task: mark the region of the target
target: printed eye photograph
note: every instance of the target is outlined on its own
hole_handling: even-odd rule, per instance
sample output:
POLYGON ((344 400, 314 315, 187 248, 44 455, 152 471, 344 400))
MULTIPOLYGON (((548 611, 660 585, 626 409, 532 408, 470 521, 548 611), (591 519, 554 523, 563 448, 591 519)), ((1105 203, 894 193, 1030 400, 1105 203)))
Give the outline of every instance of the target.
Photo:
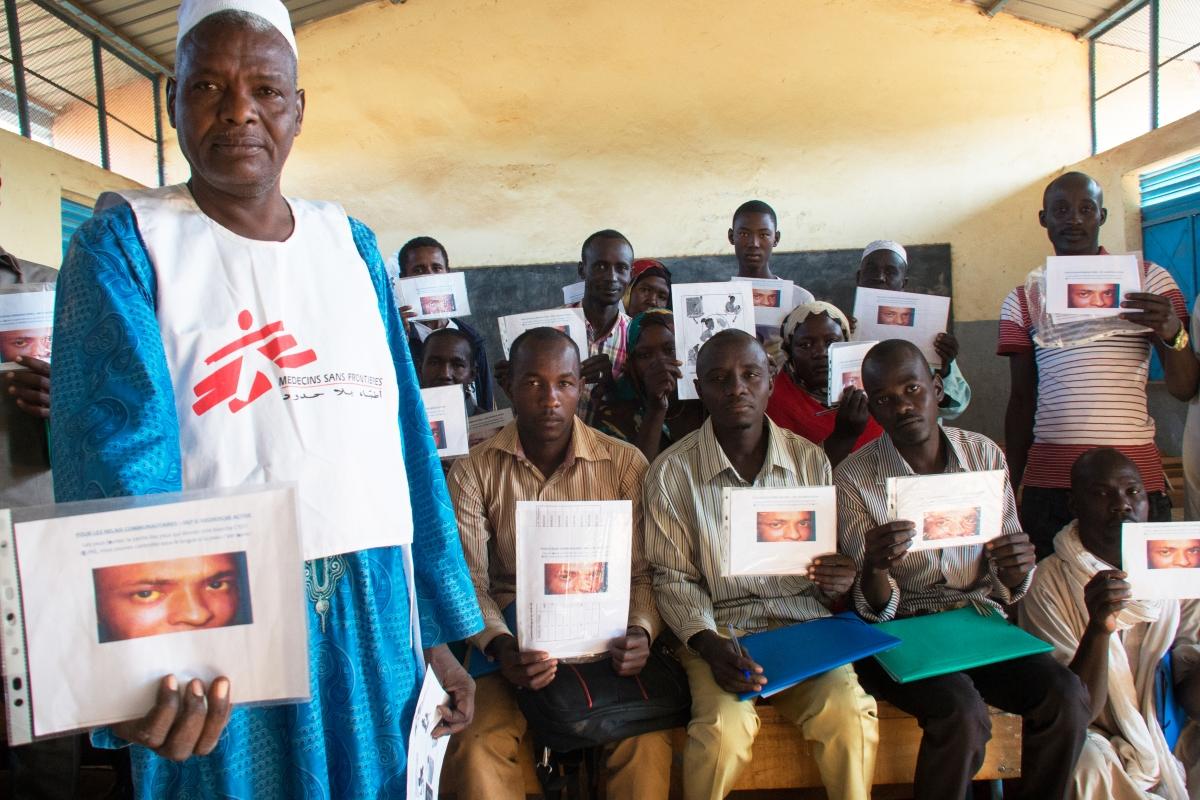
POLYGON ((942 509, 925 512, 923 516, 922 534, 924 539, 931 540, 962 538, 978 535, 980 520, 980 507, 969 507, 956 509, 942 509))
POLYGON ((51 352, 52 328, 40 328, 38 329, 23 329, 0 331, 0 362, 14 362, 18 356, 36 358, 49 361, 51 352))
POLYGON ((445 420, 431 420, 430 425, 432 434, 435 441, 435 445, 436 449, 440 450, 447 447, 447 440, 445 420))
POLYGON ((777 308, 781 307, 782 295, 782 290, 776 289, 764 289, 752 288, 753 305, 757 307, 762 307, 777 308))
POLYGON ((1200 568, 1200 539, 1156 539, 1146 541, 1147 551, 1147 568, 1152 569, 1195 569, 1200 568))
POLYGON ((806 542, 815 541, 815 511, 810 510, 760 511, 756 513, 756 537, 758 542, 774 543, 789 542, 806 542))
POLYGON ((248 624, 252 622, 251 600, 245 552, 231 552, 221 554, 190 557, 96 568, 92 571, 98 627, 98 640, 101 644, 157 635, 248 624))
POLYGON ((911 307, 888 306, 880 305, 877 311, 877 323, 883 325, 888 325, 909 327, 913 327, 915 322, 915 308, 911 307))
POLYGON ((1118 307, 1118 301, 1120 294, 1120 285, 1115 283, 1101 284, 1069 283, 1067 287, 1068 308, 1091 309, 1114 309, 1118 307))
POLYGON ((420 301, 423 314, 448 313, 453 313, 456 309, 456 305, 454 295, 450 294, 421 296, 420 301))
POLYGON ((608 562, 571 562, 569 563, 545 563, 544 568, 544 594, 549 595, 572 595, 605 593, 607 589, 608 562))
POLYGON ((847 371, 842 373, 840 383, 843 389, 849 386, 852 386, 857 389, 862 389, 863 385, 861 373, 861 370, 847 371))

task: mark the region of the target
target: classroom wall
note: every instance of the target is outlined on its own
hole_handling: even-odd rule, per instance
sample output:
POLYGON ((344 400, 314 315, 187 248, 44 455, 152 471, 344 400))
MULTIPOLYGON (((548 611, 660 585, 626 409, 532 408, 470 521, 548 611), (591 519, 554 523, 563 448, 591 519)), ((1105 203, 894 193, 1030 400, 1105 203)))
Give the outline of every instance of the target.
MULTIPOLYGON (((1200 112, 1122 145, 1069 165, 1061 171, 1078 170, 1091 175, 1105 188, 1108 219, 1101 232, 1101 243, 1113 253, 1139 251, 1142 246, 1138 175, 1200 153, 1200 112)), ((997 320, 1002 296, 997 296, 992 319, 960 322, 956 329, 963 351, 962 365, 972 384, 976 400, 959 422, 964 427, 982 431, 997 439, 1003 439, 1003 414, 1009 388, 1007 359, 994 356, 998 326, 997 320)), ((1157 442, 1163 452, 1170 455, 1180 455, 1186 406, 1170 397, 1161 383, 1152 383, 1149 388, 1150 411, 1157 424, 1157 442)), ((1052 252, 1035 218, 1023 224, 1020 235, 1039 242, 1044 256, 1052 252)), ((1010 289, 1022 280, 1023 273, 1012 276, 1010 289)), ((956 285, 964 280, 963 273, 955 273, 956 285)), ((1036 265, 1032 262, 1025 266, 1025 271, 1036 265)))
POLYGON ((91 205, 99 194, 105 191, 126 188, 140 188, 139 184, 72 156, 5 130, 0 131, 0 245, 21 258, 55 267, 59 267, 62 257, 61 201, 63 197, 91 205))
MULTIPOLYGON (((409 0, 404 4, 376 3, 299 29, 301 80, 309 98, 305 126, 288 165, 285 188, 292 193, 337 199, 375 228, 389 253, 414 234, 439 236, 459 266, 549 263, 571 260, 588 232, 612 225, 629 235, 641 256, 726 254, 730 213, 741 201, 757 195, 777 207, 785 250, 853 249, 881 236, 916 243, 951 243, 956 276, 956 313, 960 319, 992 318, 1005 286, 1042 253, 1022 235, 1038 183, 1089 152, 1086 47, 1069 35, 1005 17, 990 19, 962 0, 829 0, 825 2, 682 0, 590 2, 571 0, 548 5, 538 0, 409 0)), ((173 156, 172 176, 187 174, 173 156)))

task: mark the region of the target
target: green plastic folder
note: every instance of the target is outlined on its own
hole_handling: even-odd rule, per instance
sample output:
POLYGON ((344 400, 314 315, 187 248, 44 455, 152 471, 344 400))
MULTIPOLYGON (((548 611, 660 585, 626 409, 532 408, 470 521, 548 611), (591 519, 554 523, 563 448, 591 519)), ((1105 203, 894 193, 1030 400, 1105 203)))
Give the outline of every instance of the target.
POLYGON ((990 612, 985 615, 973 606, 960 609, 881 623, 876 628, 900 639, 901 645, 874 656, 889 675, 901 684, 1053 650, 1053 646, 1012 625, 995 609, 984 606, 980 610, 990 612))

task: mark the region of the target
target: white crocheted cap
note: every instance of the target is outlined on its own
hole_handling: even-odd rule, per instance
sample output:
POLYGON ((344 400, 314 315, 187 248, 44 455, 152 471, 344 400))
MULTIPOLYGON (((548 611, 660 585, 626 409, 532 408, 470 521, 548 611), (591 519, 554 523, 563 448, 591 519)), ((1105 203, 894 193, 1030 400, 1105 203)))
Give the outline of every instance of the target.
POLYGON ((184 36, 209 16, 224 11, 241 11, 260 17, 281 33, 298 59, 298 50, 288 11, 280 0, 183 0, 179 12, 178 20, 177 49, 184 36))
POLYGON ((897 254, 906 264, 908 263, 907 254, 905 248, 897 242, 890 240, 876 240, 867 245, 860 259, 860 263, 864 260, 872 253, 881 250, 889 250, 897 254))

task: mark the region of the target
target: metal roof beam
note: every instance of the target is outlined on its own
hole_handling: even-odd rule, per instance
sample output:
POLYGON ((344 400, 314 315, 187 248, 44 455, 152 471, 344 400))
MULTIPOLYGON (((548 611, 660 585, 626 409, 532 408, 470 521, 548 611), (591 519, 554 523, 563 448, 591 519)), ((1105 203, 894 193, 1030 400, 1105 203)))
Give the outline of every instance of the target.
POLYGON ((1094 39, 1100 36, 1108 30, 1147 5, 1150 0, 1126 0, 1113 8, 1103 16, 1075 35, 1078 40, 1094 39))
POLYGON ((995 16, 1001 12, 1008 4, 1011 0, 995 0, 992 4, 986 8, 984 13, 990 18, 995 16))
POLYGON ((162 62, 144 51, 120 33, 118 28, 86 10, 70 0, 39 0, 46 5, 54 9, 76 26, 96 35, 108 46, 126 58, 136 63, 153 74, 173 75, 173 71, 162 62))

